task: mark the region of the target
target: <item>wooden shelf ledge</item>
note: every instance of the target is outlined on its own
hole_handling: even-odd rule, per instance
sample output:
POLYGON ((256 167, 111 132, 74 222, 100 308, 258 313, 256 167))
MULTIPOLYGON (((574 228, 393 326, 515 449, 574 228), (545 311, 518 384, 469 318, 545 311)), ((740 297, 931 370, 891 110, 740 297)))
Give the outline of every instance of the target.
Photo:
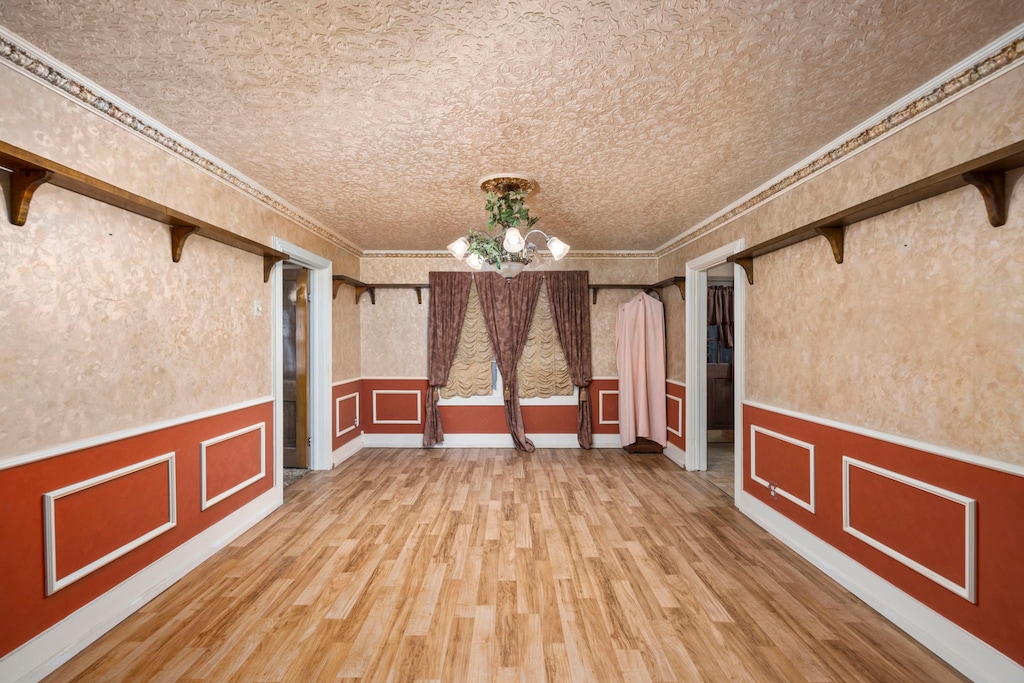
POLYGON ((598 291, 603 289, 632 290, 657 290, 661 297, 664 288, 672 285, 676 286, 683 300, 685 300, 685 277, 679 276, 674 276, 654 284, 593 284, 589 285, 592 295, 592 304, 596 304, 598 291))
POLYGON ((0 140, 0 167, 10 171, 9 223, 22 227, 27 220, 31 202, 35 191, 44 184, 48 183, 167 225, 170 231, 172 261, 176 263, 180 261, 186 240, 194 234, 263 257, 264 282, 268 281, 274 264, 289 258, 287 254, 170 208, 4 142, 0 140))
POLYGON ((876 197, 753 246, 732 256, 727 260, 743 267, 749 283, 753 285, 753 263, 755 258, 818 236, 824 236, 831 246, 835 262, 841 264, 844 257, 844 241, 846 228, 853 224, 968 185, 977 187, 983 201, 989 223, 995 228, 1006 224, 1008 204, 1005 176, 1007 172, 1024 166, 1024 140, 876 197))
MULTIPOLYGON (((422 291, 430 288, 428 284, 368 284, 344 275, 333 275, 334 286, 333 297, 336 298, 342 285, 352 286, 355 290, 355 302, 357 306, 363 293, 369 293, 371 305, 375 305, 375 292, 379 289, 410 289, 415 290, 418 304, 422 304, 422 291)), ((658 290, 660 294, 665 287, 675 285, 685 300, 685 277, 676 276, 654 284, 593 284, 589 285, 592 295, 592 303, 597 304, 597 292, 602 289, 658 290)))

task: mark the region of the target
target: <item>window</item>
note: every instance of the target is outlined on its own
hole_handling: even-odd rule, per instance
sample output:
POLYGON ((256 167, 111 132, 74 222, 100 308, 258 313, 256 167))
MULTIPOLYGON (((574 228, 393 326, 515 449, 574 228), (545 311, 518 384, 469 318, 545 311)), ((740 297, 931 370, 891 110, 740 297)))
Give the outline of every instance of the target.
MULTIPOLYGON (((456 353, 446 386, 441 391, 441 405, 481 405, 502 403, 502 384, 488 335, 475 285, 470 290, 466 315, 456 353)), ((525 348, 518 367, 520 394, 524 405, 576 403, 576 389, 571 382, 566 361, 555 331, 547 295, 546 286, 542 284, 536 309, 525 348)))

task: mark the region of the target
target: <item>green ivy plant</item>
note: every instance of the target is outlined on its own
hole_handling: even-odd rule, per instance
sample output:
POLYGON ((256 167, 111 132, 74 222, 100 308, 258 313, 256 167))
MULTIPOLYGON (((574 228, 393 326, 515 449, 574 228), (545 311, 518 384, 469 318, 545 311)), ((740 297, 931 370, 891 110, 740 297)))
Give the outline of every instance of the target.
POLYGON ((529 210, 524 201, 527 193, 517 190, 511 190, 501 194, 487 192, 485 208, 488 215, 486 231, 471 229, 467 237, 469 244, 468 252, 477 254, 486 261, 491 263, 499 270, 503 261, 509 260, 509 254, 502 248, 506 230, 517 227, 524 236, 539 218, 529 216, 529 210))

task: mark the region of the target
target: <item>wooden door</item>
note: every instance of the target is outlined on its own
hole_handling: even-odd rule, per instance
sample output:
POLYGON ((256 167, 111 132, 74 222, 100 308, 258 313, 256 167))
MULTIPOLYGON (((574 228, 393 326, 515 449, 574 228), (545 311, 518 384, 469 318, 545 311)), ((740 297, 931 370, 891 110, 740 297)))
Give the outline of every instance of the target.
POLYGON ((309 447, 308 420, 308 270, 301 268, 286 268, 283 272, 283 412, 284 467, 307 468, 309 447))
POLYGON ((707 368, 707 429, 712 430, 734 430, 733 364, 729 363, 708 363, 707 368))

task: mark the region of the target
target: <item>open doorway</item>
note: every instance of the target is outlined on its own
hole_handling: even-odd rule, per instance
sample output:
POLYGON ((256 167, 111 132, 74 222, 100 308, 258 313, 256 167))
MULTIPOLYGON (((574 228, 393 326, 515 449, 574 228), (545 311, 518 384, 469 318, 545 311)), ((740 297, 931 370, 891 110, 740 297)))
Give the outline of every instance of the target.
POLYGON ((309 470, 309 447, 310 443, 308 378, 309 350, 308 269, 290 262, 284 264, 282 278, 282 373, 283 393, 282 397, 283 417, 282 421, 284 482, 285 488, 309 470))
POLYGON ((728 257, 744 249, 744 240, 738 240, 686 263, 686 364, 687 386, 686 417, 686 470, 700 473, 735 497, 741 486, 743 439, 741 406, 743 397, 744 373, 743 359, 744 340, 745 280, 737 273, 738 267, 727 261, 728 257), (718 315, 709 319, 708 301, 710 288, 730 286, 731 290, 732 346, 729 350, 719 337, 718 315))
POLYGON ((271 276, 273 303, 272 358, 272 375, 275 412, 274 424, 275 486, 280 496, 279 503, 283 502, 285 405, 284 368, 285 345, 284 314, 286 287, 284 283, 287 272, 297 269, 306 276, 307 332, 307 398, 307 418, 298 422, 308 425, 305 440, 307 451, 307 466, 309 470, 326 470, 332 468, 332 416, 331 393, 332 367, 332 261, 274 236, 273 247, 290 255, 283 265, 274 268, 271 276))
POLYGON ((732 263, 716 265, 707 271, 706 397, 707 405, 705 428, 707 449, 706 469, 701 475, 728 494, 733 495, 734 467, 735 392, 734 387, 734 331, 733 327, 734 305, 734 284, 732 263))

